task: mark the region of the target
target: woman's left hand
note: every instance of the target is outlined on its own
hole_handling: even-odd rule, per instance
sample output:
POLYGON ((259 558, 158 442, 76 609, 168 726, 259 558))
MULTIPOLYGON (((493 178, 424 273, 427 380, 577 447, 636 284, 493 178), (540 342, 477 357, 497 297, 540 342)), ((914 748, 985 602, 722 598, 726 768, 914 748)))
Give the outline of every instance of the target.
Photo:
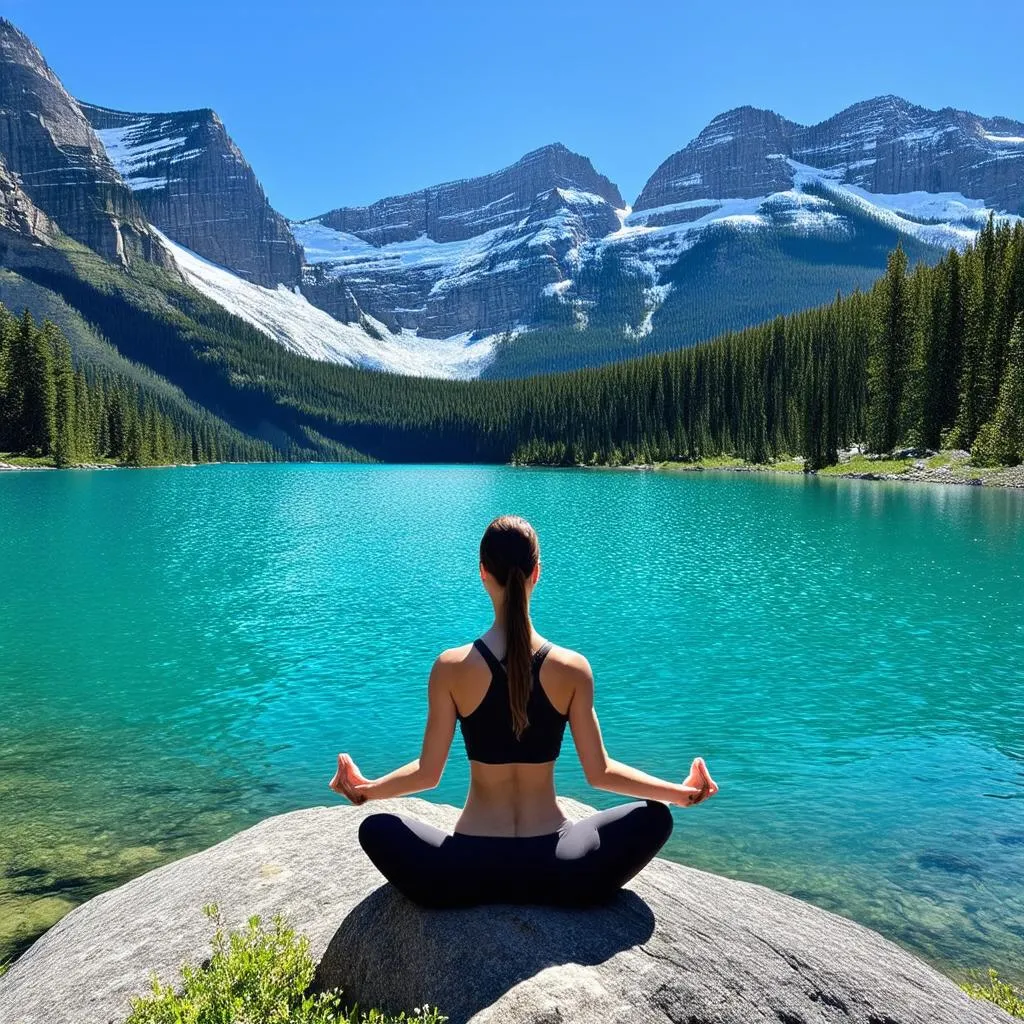
POLYGON ((370 782, 360 771, 352 758, 346 753, 339 753, 337 771, 328 785, 333 791, 347 798, 354 804, 361 804, 369 798, 368 788, 370 782))

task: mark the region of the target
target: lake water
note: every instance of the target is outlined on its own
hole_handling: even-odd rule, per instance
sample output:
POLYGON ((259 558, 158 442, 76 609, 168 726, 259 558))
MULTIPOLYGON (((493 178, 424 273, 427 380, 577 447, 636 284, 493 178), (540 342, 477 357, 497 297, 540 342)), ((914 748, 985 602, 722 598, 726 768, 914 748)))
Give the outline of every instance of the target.
MULTIPOLYGON (((489 605, 477 578, 476 546, 489 518, 509 510, 529 516, 541 537, 543 570, 533 605, 536 625, 550 640, 583 650, 595 669, 599 715, 612 756, 677 780, 701 753, 722 786, 718 798, 694 810, 679 809, 667 855, 695 866, 764 883, 857 919, 948 969, 993 965, 1019 980, 1024 957, 1024 494, 996 490, 738 474, 387 466, 215 466, 191 469, 0 474, 0 960, 16 953, 71 906, 152 866, 215 842, 269 814, 337 800, 326 788, 338 750, 351 751, 367 774, 379 774, 418 755, 426 675, 438 650, 472 640, 489 626, 489 605)), ((560 791, 603 807, 617 799, 587 789, 568 737, 557 772, 560 791)), ((444 779, 431 798, 456 803, 464 797, 469 772, 458 735, 444 779)))

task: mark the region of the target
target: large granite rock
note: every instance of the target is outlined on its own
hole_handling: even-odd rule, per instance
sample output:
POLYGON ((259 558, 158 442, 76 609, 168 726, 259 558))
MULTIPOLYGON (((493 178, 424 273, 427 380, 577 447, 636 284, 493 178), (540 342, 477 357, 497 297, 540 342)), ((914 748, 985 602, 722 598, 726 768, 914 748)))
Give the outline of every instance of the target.
MULTIPOLYGON (((124 1020, 130 995, 145 991, 150 970, 172 982, 182 961, 200 962, 207 955, 210 925, 200 911, 204 903, 217 902, 229 926, 240 926, 249 915, 283 913, 310 938, 322 985, 343 987, 352 1000, 397 1010, 428 1002, 440 1006, 454 1024, 548 1024, 554 1022, 716 1024, 839 1024, 1008 1024, 1011 1018, 987 1003, 971 1001, 954 984, 903 950, 862 926, 769 890, 657 859, 609 906, 585 911, 505 905, 454 911, 422 911, 386 885, 356 844, 357 823, 372 810, 401 810, 450 829, 457 810, 416 799, 352 807, 314 808, 272 818, 204 852, 179 860, 94 899, 73 911, 34 944, 0 981, 0 1024, 99 1024, 124 1020)), ((571 817, 590 809, 571 801, 562 801, 571 817)))
POLYGON ((139 257, 170 268, 174 261, 147 225, 144 213, 112 165, 77 103, 72 99, 31 41, 8 21, 0 18, 0 152, 9 171, 18 177, 23 192, 69 236, 110 259, 126 265, 139 257))
POLYGON ((272 208, 252 169, 214 111, 206 109, 165 113, 129 113, 82 103, 81 108, 104 145, 110 158, 152 223, 179 244, 257 284, 271 287, 281 283, 292 286, 299 283, 303 256, 283 217, 272 208))
POLYGON ((928 110, 893 95, 856 104, 814 126, 802 126, 772 112, 745 106, 717 116, 691 143, 664 161, 644 187, 633 208, 636 213, 691 203, 683 209, 664 210, 657 219, 646 217, 643 222, 652 225, 696 219, 716 200, 765 196, 791 188, 794 179, 789 159, 829 173, 834 180, 880 194, 957 192, 983 201, 992 209, 1015 214, 1024 213, 1024 124, 1003 117, 987 118, 955 109, 928 110))

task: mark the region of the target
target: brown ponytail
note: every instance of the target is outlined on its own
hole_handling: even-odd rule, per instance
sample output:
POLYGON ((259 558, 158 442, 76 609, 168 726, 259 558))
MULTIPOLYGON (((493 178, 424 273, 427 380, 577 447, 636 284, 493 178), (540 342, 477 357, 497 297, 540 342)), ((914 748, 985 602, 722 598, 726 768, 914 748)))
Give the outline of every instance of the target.
POLYGON ((485 569, 505 588, 504 604, 506 632, 506 670, 513 727, 518 740, 528 725, 527 706, 532 684, 531 627, 528 612, 526 582, 539 561, 539 544, 535 532, 528 522, 517 516, 502 516, 492 522, 485 532, 480 545, 480 560, 485 569))

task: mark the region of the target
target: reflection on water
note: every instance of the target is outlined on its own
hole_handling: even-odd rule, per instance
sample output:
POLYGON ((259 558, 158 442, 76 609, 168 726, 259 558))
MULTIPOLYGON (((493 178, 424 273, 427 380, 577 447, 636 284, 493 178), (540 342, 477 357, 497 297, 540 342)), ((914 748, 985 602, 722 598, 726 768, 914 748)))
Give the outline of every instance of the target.
MULTIPOLYGON (((946 967, 993 965, 1018 978, 1024 958, 1024 709, 1019 668, 1024 647, 1024 494, 978 489, 763 476, 434 467, 222 466, 170 471, 11 474, 1 477, 0 670, 0 957, 14 952, 79 901, 159 863, 214 842, 269 814, 336 799, 325 789, 336 751, 347 748, 372 775, 415 756, 421 732, 426 673, 437 650, 471 639, 489 625, 474 562, 481 528, 498 512, 517 511, 532 518, 541 536, 543 570, 535 601, 537 627, 551 639, 584 650, 595 670, 602 726, 613 756, 679 778, 696 752, 706 756, 723 788, 715 802, 679 812, 667 854, 693 865, 771 885, 868 924, 946 967)), ((568 742, 558 773, 561 791, 604 807, 615 799, 587 789, 568 742)), ((460 802, 469 776, 458 739, 436 799, 460 802)))

